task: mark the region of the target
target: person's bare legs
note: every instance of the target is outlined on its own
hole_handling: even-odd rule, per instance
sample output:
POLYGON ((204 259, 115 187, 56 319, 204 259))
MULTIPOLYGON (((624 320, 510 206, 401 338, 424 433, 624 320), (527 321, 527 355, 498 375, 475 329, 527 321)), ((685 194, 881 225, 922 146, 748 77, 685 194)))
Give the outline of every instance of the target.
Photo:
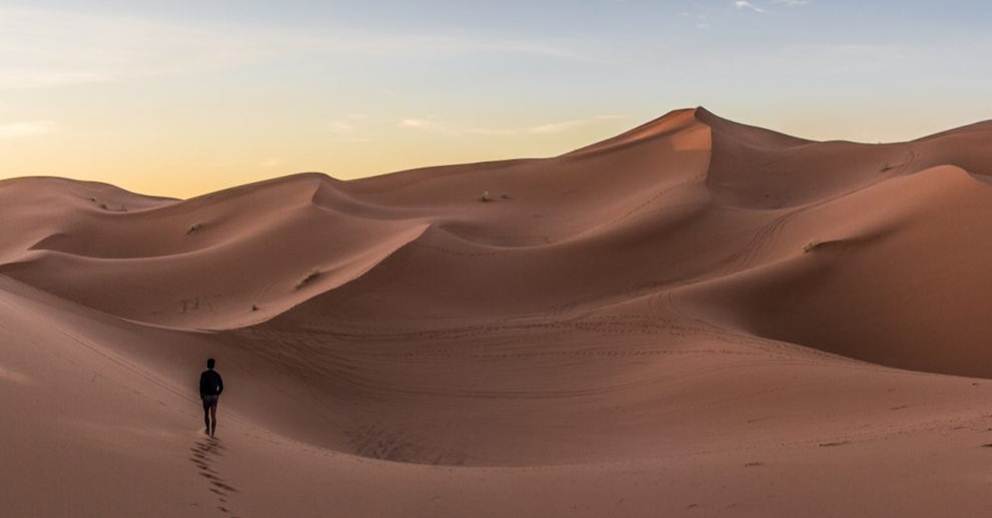
POLYGON ((204 414, 205 430, 205 434, 210 435, 211 433, 211 427, 209 409, 208 405, 204 402, 204 414))
POLYGON ((210 431, 209 435, 213 438, 215 434, 217 421, 216 414, 218 404, 216 402, 210 406, 209 411, 210 417, 212 422, 209 424, 210 431))

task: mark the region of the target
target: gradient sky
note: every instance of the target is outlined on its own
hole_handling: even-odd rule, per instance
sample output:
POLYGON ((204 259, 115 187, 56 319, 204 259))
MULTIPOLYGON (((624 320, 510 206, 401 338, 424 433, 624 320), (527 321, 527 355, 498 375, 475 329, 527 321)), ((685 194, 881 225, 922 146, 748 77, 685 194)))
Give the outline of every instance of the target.
POLYGON ((187 2, 5 0, 0 6, 0 178, 44 174, 105 181, 139 192, 185 197, 272 176, 316 170, 346 179, 426 165, 557 154, 605 138, 676 108, 702 105, 721 116, 810 138, 888 141, 907 139, 992 117, 992 2, 799 0, 699 1, 604 0, 456 1, 229 1, 187 2))

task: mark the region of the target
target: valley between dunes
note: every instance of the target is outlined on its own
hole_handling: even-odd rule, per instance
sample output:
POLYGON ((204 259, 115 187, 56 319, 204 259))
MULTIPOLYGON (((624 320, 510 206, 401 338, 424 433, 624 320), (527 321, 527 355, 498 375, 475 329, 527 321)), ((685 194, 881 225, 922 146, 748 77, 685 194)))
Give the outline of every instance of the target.
POLYGON ((315 173, 293 175, 182 200, 139 195, 105 184, 39 177, 0 180, 0 462, 0 514, 7 516, 447 517, 978 516, 992 507, 992 189, 992 121, 901 143, 814 142, 732 122, 699 108, 675 111, 626 133, 557 157, 425 168, 346 182, 315 173), (215 357, 225 380, 216 441, 204 437, 196 381, 206 357, 215 357))

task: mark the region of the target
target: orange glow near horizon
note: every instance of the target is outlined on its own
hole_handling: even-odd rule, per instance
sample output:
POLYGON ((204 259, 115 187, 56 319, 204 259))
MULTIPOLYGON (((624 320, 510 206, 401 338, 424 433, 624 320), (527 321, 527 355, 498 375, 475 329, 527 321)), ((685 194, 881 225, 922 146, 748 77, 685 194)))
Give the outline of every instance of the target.
MULTIPOLYGON (((387 6, 309 5, 290 10, 217 3, 196 8, 135 3, 112 8, 51 0, 45 8, 33 3, 0 7, 0 178, 46 175, 107 182, 141 193, 185 198, 248 182, 304 171, 319 171, 344 180, 432 165, 557 155, 608 138, 675 109, 702 105, 723 118, 808 138, 872 142, 907 140, 992 117, 992 99, 988 98, 983 43, 956 47, 954 39, 903 37, 901 32, 879 35, 874 25, 861 30, 814 2, 773 2, 755 11, 727 2, 698 3, 694 7, 657 5, 577 6, 571 16, 597 19, 599 27, 578 35, 542 22, 544 12, 530 4, 505 3, 481 18, 477 7, 448 6, 432 18, 398 3, 387 6), (519 24, 518 9, 533 14, 532 24, 519 24), (822 31, 816 44, 807 41, 810 31, 822 31), (636 24, 652 30, 618 30, 636 24)), ((960 35, 974 28, 928 24, 927 31, 960 35)))

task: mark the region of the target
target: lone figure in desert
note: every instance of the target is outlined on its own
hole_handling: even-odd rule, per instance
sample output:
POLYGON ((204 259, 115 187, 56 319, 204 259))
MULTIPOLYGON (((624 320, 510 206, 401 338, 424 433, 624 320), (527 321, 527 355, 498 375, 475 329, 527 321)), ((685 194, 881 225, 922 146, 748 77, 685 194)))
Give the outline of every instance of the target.
POLYGON ((199 392, 203 404, 204 416, 204 420, 206 427, 205 433, 211 437, 215 434, 217 421, 216 414, 220 394, 223 392, 223 381, 219 373, 214 370, 215 360, 211 358, 207 360, 207 369, 201 373, 199 385, 199 392))

